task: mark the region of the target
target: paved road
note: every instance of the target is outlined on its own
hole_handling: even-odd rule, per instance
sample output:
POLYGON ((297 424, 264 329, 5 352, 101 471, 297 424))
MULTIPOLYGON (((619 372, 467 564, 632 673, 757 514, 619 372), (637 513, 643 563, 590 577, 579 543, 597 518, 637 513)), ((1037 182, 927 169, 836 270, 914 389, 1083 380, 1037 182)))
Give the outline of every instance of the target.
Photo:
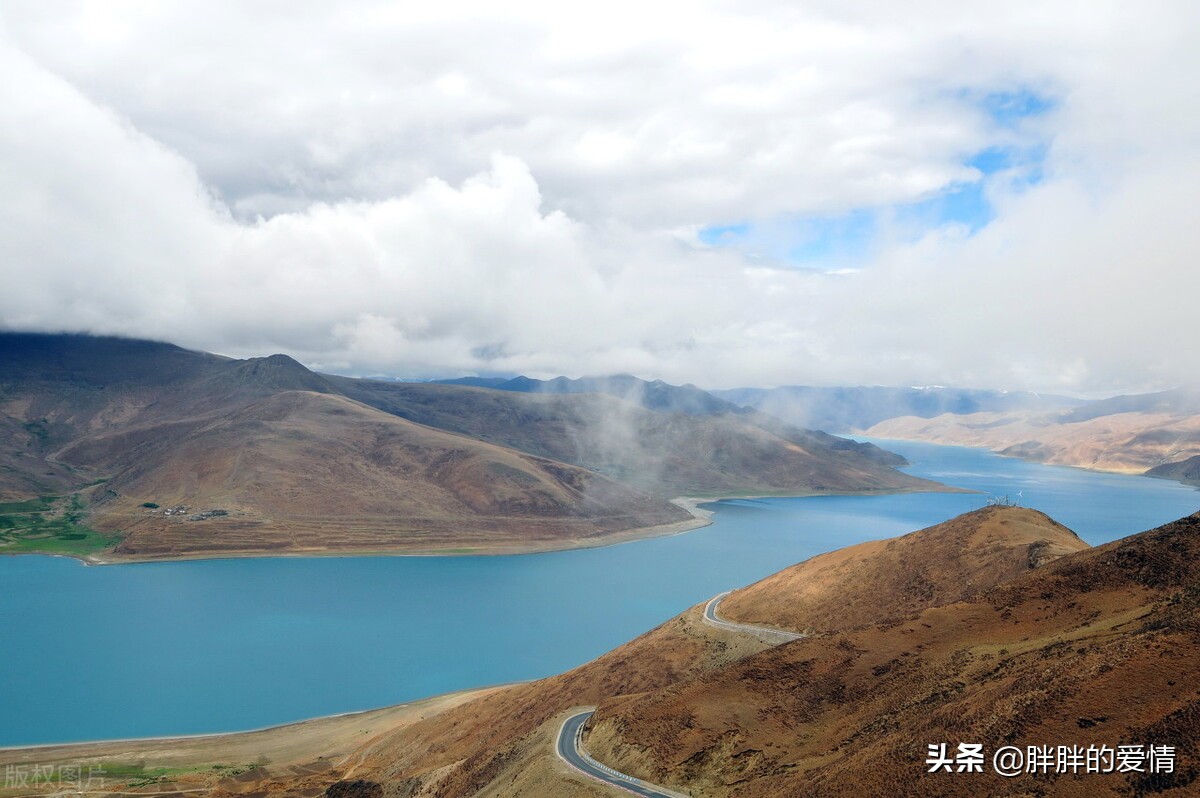
MULTIPOLYGON (((556 752, 559 758, 576 770, 589 777, 639 796, 650 798, 681 798, 682 794, 640 780, 619 772, 596 761, 582 749, 581 739, 584 725, 593 714, 593 710, 583 710, 567 718, 561 727, 556 744, 556 752)), ((722 599, 729 595, 729 590, 712 598, 705 607, 703 617, 705 622, 715 627, 735 632, 751 634, 770 642, 781 643, 805 637, 803 634, 724 620, 717 615, 717 609, 722 599)))
POLYGON ((556 745, 556 754, 571 767, 589 777, 634 794, 648 798, 680 798, 683 795, 618 772, 594 760, 582 749, 581 740, 583 726, 593 714, 593 710, 585 710, 567 718, 560 729, 556 745))
POLYGON ((717 614, 717 609, 720 603, 732 591, 727 591, 712 598, 705 607, 703 617, 704 621, 710 625, 727 630, 755 635, 763 639, 781 643, 805 637, 805 634, 784 631, 755 625, 733 622, 720 618, 717 614))

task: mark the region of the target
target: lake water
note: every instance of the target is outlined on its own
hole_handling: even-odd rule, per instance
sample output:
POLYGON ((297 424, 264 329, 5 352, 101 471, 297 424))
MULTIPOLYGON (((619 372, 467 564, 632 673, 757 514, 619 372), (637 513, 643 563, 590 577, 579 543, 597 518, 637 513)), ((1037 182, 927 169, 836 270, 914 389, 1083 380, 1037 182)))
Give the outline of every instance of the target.
MULTIPOLYGON (((743 585, 821 552, 934 524, 985 503, 978 494, 913 494, 909 495, 725 501, 715 504, 715 525, 681 535, 588 550, 504 557, 295 558, 222 560, 88 567, 69 559, 34 556, 0 558, 0 746, 239 730, 396 703, 455 690, 554 674, 582 663, 721 591, 743 585)), ((1172 482, 1036 465, 971 449, 886 441, 913 461, 910 472, 957 486, 1011 496, 1052 515, 1094 545, 1143 530, 1200 510, 1200 492, 1172 482)))

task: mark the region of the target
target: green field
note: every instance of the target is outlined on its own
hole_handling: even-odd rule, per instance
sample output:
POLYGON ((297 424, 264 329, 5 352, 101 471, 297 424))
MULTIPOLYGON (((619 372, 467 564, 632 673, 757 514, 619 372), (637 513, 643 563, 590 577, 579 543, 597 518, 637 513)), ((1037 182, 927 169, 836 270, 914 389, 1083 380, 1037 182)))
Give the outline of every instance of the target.
POLYGON ((120 539, 121 535, 101 533, 86 526, 83 521, 84 513, 82 499, 77 494, 65 497, 43 497, 17 502, 0 503, 0 554, 39 553, 82 555, 101 551, 113 547, 120 539))
POLYGON ((259 767, 259 764, 174 767, 148 767, 140 763, 116 762, 96 766, 94 773, 98 778, 102 777, 106 783, 124 782, 126 787, 142 787, 152 785, 180 775, 211 771, 223 776, 237 776, 259 767))

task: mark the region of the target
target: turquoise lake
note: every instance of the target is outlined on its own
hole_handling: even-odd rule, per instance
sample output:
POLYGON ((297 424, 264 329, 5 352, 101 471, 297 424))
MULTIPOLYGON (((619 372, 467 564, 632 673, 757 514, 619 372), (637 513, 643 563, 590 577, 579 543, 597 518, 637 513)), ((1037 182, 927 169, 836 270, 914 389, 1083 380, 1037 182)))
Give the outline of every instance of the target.
MULTIPOLYGON (((723 590, 741 586, 818 553, 927 526, 985 504, 980 494, 913 494, 909 495, 724 501, 713 504, 715 524, 686 534, 587 550, 503 557, 382 557, 243 559, 87 567, 72 559, 37 556, 0 557, 0 746, 243 730, 317 716, 383 706, 455 690, 554 674, 583 663, 723 590)), ((1054 517, 1095 545, 1153 527, 1200 509, 1200 492, 1177 483, 1032 464, 972 449, 890 441, 881 443, 911 459, 910 472, 956 486, 1013 497, 1054 517)))

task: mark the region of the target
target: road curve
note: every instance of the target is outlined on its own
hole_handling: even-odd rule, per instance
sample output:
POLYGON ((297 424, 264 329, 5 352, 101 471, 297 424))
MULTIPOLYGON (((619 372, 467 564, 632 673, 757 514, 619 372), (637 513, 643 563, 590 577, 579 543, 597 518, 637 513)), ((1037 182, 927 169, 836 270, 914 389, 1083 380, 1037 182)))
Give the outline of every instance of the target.
MULTIPOLYGON (((594 760, 582 749, 582 732, 587 720, 594 714, 594 710, 582 710, 568 717, 562 724, 555 746, 557 756, 569 766, 587 777, 645 798, 687 798, 683 793, 675 792, 619 772, 594 760)), ((717 628, 754 635, 768 642, 782 643, 805 637, 804 634, 724 620, 717 615, 717 609, 722 599, 729 595, 730 590, 711 598, 704 608, 703 617, 704 622, 717 628)))
POLYGON ((646 798, 686 798, 684 794, 663 788, 621 773, 594 760, 582 749, 581 740, 584 725, 593 714, 595 710, 583 710, 567 718, 562 724, 556 744, 556 752, 558 757, 574 769, 588 777, 606 784, 646 798))
POLYGON ((727 591, 713 597, 705 606, 703 616, 704 622, 715 627, 732 631, 756 635, 762 639, 780 643, 802 638, 807 635, 772 628, 724 620, 717 615, 717 609, 721 601, 733 591, 727 591))

